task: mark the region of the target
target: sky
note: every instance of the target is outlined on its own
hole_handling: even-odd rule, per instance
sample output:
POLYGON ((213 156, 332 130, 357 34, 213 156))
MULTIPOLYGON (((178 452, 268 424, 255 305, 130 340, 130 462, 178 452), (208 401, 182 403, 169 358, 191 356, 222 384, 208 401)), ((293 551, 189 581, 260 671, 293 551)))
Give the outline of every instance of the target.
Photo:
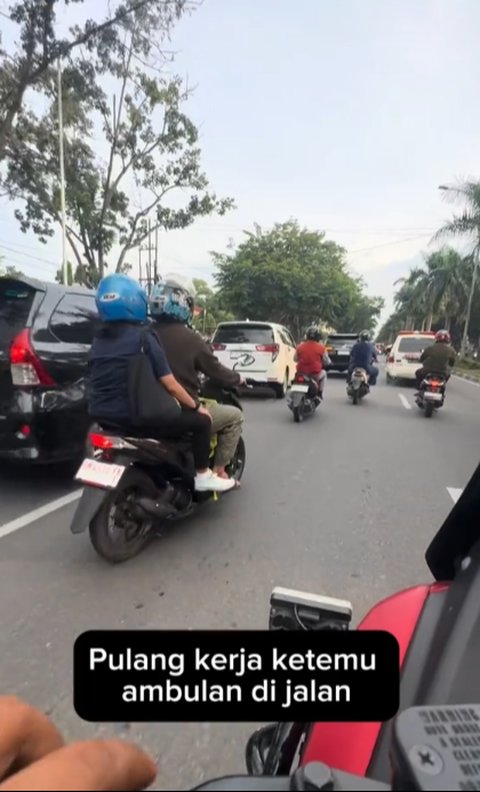
MULTIPOLYGON (((443 202, 437 186, 467 176, 479 178, 480 104, 478 100, 480 4, 477 0, 295 0, 204 0, 202 7, 177 23, 171 45, 177 53, 174 69, 197 87, 186 109, 200 129, 204 168, 217 195, 234 197, 237 208, 223 217, 202 218, 190 230, 160 234, 159 270, 212 279, 211 250, 224 251, 230 239, 241 241, 243 231, 257 222, 264 228, 295 217, 304 226, 326 231, 327 236, 347 248, 350 267, 365 278, 368 293, 382 295, 387 301, 384 316, 392 309, 393 282, 421 260, 422 253, 432 251, 431 235, 451 215, 451 207, 443 202)), ((61 257, 59 237, 46 247, 18 231, 11 206, 2 204, 0 214, 0 253, 30 274, 44 277, 55 272, 61 257)), ((86 0, 84 6, 92 14, 102 0, 86 0)))

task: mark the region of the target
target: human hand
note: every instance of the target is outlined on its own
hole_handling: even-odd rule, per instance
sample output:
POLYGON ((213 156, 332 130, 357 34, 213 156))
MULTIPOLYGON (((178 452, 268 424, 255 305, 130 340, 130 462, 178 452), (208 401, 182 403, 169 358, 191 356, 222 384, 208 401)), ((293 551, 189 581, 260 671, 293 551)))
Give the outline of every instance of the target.
POLYGON ((211 415, 208 410, 204 405, 201 405, 198 409, 198 413, 206 416, 209 418, 210 422, 212 422, 212 418, 211 415))
POLYGON ((116 790, 127 792, 146 789, 156 778, 156 768, 152 759, 136 746, 117 740, 93 740, 66 745, 59 731, 44 714, 14 697, 0 697, 0 792, 10 792, 22 790, 33 790, 37 792, 48 790, 56 792, 60 790, 96 792, 106 792, 116 790))

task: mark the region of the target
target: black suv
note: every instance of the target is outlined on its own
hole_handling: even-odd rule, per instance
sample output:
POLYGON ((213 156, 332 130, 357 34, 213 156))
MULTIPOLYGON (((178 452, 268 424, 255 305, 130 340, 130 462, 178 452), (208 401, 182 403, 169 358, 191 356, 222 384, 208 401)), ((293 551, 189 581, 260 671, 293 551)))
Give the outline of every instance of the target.
POLYGON ((97 319, 94 292, 80 287, 67 287, 22 277, 18 279, 2 277, 0 281, 0 460, 22 460, 40 463, 48 463, 74 459, 82 454, 90 422, 87 414, 86 393, 87 361, 97 319))
POLYGON ((335 333, 328 336, 326 344, 326 349, 331 361, 331 366, 328 367, 328 370, 346 373, 348 370, 351 349, 358 340, 358 334, 348 333, 335 333))

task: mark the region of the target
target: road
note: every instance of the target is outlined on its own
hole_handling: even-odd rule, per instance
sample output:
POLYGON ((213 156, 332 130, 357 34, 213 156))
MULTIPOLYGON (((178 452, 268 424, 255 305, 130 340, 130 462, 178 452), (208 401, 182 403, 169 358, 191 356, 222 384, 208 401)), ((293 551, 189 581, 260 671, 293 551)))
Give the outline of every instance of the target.
POLYGON ((453 378, 444 410, 427 421, 413 404, 413 389, 386 385, 383 373, 378 386, 358 408, 346 402, 344 378, 330 377, 325 403, 313 418, 296 426, 284 402, 254 398, 245 400, 248 461, 242 490, 210 505, 136 559, 120 567, 108 567, 96 557, 85 535, 73 537, 68 530, 74 502, 38 519, 32 514, 18 531, 13 520, 73 491, 69 470, 29 471, 2 469, 0 477, 0 576, 1 668, 2 690, 20 695, 51 714, 69 739, 115 732, 139 741, 158 758, 162 771, 156 789, 187 789, 209 776, 243 771, 243 747, 250 724, 91 725, 81 722, 72 710, 71 673, 73 639, 82 631, 93 628, 260 628, 267 624, 269 594, 274 585, 291 586, 351 599, 357 620, 373 602, 399 588, 429 577, 423 562, 423 550, 453 504, 447 488, 464 488, 478 461, 479 386, 453 378))

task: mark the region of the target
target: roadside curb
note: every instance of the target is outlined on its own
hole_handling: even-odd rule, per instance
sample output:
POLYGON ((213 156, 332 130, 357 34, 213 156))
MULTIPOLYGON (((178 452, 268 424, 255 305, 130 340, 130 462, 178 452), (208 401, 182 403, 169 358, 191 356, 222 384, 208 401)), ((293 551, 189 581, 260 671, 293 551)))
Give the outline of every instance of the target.
POLYGON ((456 371, 453 376, 473 382, 477 384, 480 384, 480 379, 479 377, 475 377, 469 374, 463 373, 465 372, 456 371))

